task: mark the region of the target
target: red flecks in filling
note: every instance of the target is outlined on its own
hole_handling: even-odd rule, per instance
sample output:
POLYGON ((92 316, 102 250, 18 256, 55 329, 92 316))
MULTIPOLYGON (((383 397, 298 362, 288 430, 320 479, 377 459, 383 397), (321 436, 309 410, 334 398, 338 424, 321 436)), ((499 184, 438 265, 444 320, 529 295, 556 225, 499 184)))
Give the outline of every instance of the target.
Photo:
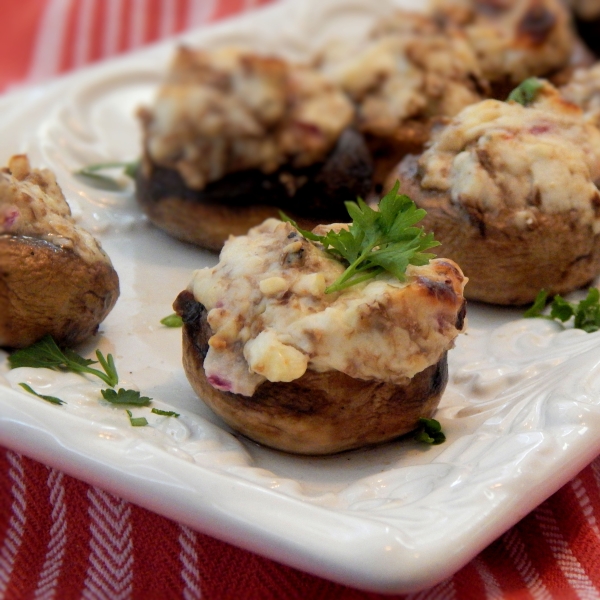
POLYGON ((545 133, 546 133, 551 130, 551 126, 547 124, 539 124, 541 125, 536 125, 530 128, 529 132, 534 135, 539 135, 545 133))
POLYGON ((220 390, 225 391, 231 391, 232 387, 231 382, 225 379, 224 379, 217 375, 211 375, 207 377, 208 383, 213 387, 220 390))
POLYGON ((4 215, 3 222, 3 228, 7 230, 11 228, 14 224, 18 218, 20 214, 18 210, 15 208, 8 211, 6 215, 4 215))

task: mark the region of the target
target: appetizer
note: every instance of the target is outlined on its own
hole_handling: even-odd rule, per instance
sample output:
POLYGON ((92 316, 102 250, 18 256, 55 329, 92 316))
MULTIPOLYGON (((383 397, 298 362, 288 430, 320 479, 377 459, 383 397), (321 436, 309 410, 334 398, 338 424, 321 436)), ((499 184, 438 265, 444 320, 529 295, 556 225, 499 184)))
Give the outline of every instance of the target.
POLYGON ((434 117, 453 116, 466 106, 482 99, 488 92, 487 83, 483 80, 477 58, 465 36, 451 21, 437 19, 432 16, 405 11, 397 11, 375 25, 369 36, 358 48, 348 48, 345 44, 333 45, 321 58, 321 70, 345 91, 357 105, 359 128, 366 136, 375 158, 377 166, 387 170, 407 152, 420 151, 429 137, 434 117))
POLYGON ((74 345, 94 334, 117 300, 119 293, 119 279, 108 257, 91 234, 75 224, 69 207, 52 173, 46 169, 32 169, 26 155, 16 155, 10 159, 7 167, 0 170, 0 346, 17 348, 29 346, 46 335, 51 335, 60 345, 74 345))
POLYGON ((137 197, 152 222, 176 237, 213 250, 219 250, 230 234, 241 234, 283 209, 307 226, 342 218, 345 213, 343 201, 365 194, 370 190, 372 169, 371 158, 361 134, 352 128, 356 114, 351 103, 342 92, 314 69, 229 48, 213 51, 180 48, 166 81, 158 93, 154 107, 140 110, 144 133, 142 164, 137 176, 137 197))
POLYGON ((518 305, 532 302, 541 288, 551 295, 563 294, 585 285, 600 272, 600 194, 596 184, 600 179, 600 130, 583 118, 581 109, 563 99, 555 88, 542 80, 527 80, 514 96, 524 102, 486 100, 466 108, 435 135, 429 148, 419 156, 407 156, 390 175, 389 185, 398 178, 403 182, 402 189, 428 212, 423 223, 426 229, 434 231, 446 255, 459 263, 470 281, 467 293, 469 299, 505 305, 518 305))
POLYGON ((390 440, 417 428, 420 418, 431 417, 447 383, 447 353, 466 324, 463 291, 466 280, 456 263, 423 252, 435 244, 432 237, 413 225, 423 216, 406 196, 396 196, 397 187, 381 201, 378 213, 362 203, 350 203, 354 224, 320 226, 311 233, 299 231, 293 224, 270 218, 244 235, 227 240, 216 266, 196 271, 187 289, 180 293, 173 306, 183 320, 183 363, 188 378, 196 393, 234 429, 267 446, 300 454, 326 454, 390 440))
POLYGON ((534 76, 547 77, 566 68, 572 59, 576 41, 569 13, 562 0, 446 0, 433 0, 433 13, 439 18, 450 20, 463 31, 477 59, 482 75, 492 86, 494 97, 504 99, 513 88, 527 78, 534 76))

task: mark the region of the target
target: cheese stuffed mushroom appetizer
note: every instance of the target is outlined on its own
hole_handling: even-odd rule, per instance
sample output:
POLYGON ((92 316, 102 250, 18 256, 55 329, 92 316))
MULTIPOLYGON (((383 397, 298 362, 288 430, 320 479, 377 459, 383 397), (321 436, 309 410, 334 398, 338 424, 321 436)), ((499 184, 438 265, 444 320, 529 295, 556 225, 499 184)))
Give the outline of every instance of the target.
MULTIPOLYGON (((198 396, 231 426, 253 440, 280 450, 304 454, 327 454, 391 440, 416 428, 421 417, 428 418, 434 413, 447 382, 447 352, 453 347, 455 338, 465 327, 465 303, 462 292, 466 281, 459 267, 449 259, 415 260, 420 266, 409 264, 401 280, 379 268, 375 277, 347 287, 341 283, 347 266, 325 251, 327 236, 308 241, 291 223, 270 219, 243 236, 232 238, 225 244, 217 266, 197 271, 188 288, 179 294, 174 306, 184 323, 183 350, 185 371, 198 396)), ((325 235, 328 230, 348 233, 346 224, 318 227, 314 233, 325 235)))
POLYGON ((49 333, 60 345, 72 345, 83 341, 97 331, 99 325, 113 307, 119 295, 119 280, 110 260, 90 233, 75 224, 69 207, 51 171, 44 169, 32 169, 25 154, 11 157, 7 168, 0 169, 0 347, 27 347, 49 333))
POLYGON ((582 116, 581 109, 563 99, 549 83, 534 79, 526 82, 521 90, 532 95, 529 102, 487 100, 465 109, 435 136, 429 148, 419 156, 407 156, 391 174, 389 184, 399 177, 403 183, 402 188, 426 213, 424 228, 434 231, 447 256, 459 262, 470 282, 467 292, 468 299, 506 305, 521 305, 531 302, 542 288, 551 295, 567 293, 588 283, 600 272, 600 194, 596 183, 600 180, 600 131, 582 116))
POLYGON ((308 66, 294 65, 277 58, 261 56, 229 48, 213 51, 180 48, 176 56, 166 81, 159 91, 154 105, 140 111, 144 134, 142 163, 137 176, 137 197, 152 222, 176 237, 218 251, 230 234, 242 234, 282 209, 307 226, 341 219, 345 213, 343 201, 367 194, 371 186, 372 165, 370 156, 361 134, 354 129, 355 111, 349 99, 334 85, 308 66))
POLYGON ((449 20, 437 19, 430 15, 404 11, 396 11, 376 24, 366 39, 357 46, 344 43, 334 44, 325 51, 321 59, 320 67, 324 74, 344 90, 357 106, 358 126, 365 136, 374 156, 376 171, 375 179, 379 184, 379 173, 389 169, 406 153, 419 151, 430 136, 430 130, 436 118, 453 116, 466 106, 480 100, 488 94, 488 86, 482 77, 477 58, 463 32, 449 20))
POLYGON ((530 76, 549 77, 568 68, 572 60, 579 60, 577 44, 569 12, 561 0, 434 0, 432 7, 433 13, 438 19, 450 21, 463 31, 475 55, 483 78, 491 84, 493 97, 504 99, 513 88, 530 76))

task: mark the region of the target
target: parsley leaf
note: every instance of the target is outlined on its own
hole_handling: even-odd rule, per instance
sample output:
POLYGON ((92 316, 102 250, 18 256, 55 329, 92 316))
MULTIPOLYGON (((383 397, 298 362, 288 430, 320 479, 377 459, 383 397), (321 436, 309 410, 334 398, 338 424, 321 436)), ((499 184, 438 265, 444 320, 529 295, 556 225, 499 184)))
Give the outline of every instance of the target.
POLYGON ((513 101, 525 106, 527 106, 535 100, 539 91, 544 87, 543 81, 535 77, 530 78, 526 79, 509 94, 507 101, 513 101))
POLYGON ((152 399, 145 396, 141 396, 140 392, 134 390, 121 388, 117 391, 110 389, 104 389, 100 391, 104 399, 113 404, 118 405, 148 406, 152 399))
POLYGON ((19 383, 19 387, 20 386, 28 392, 42 399, 54 404, 61 405, 65 403, 64 401, 56 397, 47 395, 43 395, 36 392, 26 383, 19 383))
POLYGON ((524 318, 533 318, 540 317, 547 318, 542 314, 546 305, 548 294, 545 290, 540 290, 537 295, 532 306, 524 312, 524 318))
POLYGON ((173 328, 182 327, 183 325, 183 320, 178 314, 174 313, 160 320, 161 324, 167 327, 173 328))
POLYGON ((8 360, 11 368, 25 367, 59 369, 63 369, 73 372, 90 374, 98 377, 108 385, 114 387, 118 382, 118 376, 112 355, 105 356, 97 349, 96 354, 98 361, 86 359, 69 349, 61 350, 50 335, 46 335, 42 339, 31 346, 16 351, 9 356, 8 360), (89 365, 96 363, 100 363, 105 372, 90 367, 89 365))
POLYGON ((573 327, 591 333, 600 330, 600 292, 597 288, 593 287, 588 290, 586 298, 577 303, 572 303, 567 301, 559 295, 555 296, 550 305, 550 311, 549 315, 542 314, 546 303, 548 294, 544 291, 539 292, 533 304, 524 314, 524 318, 545 318, 559 321, 564 323, 573 318, 574 320, 573 327))
POLYGON ((131 162, 114 162, 100 163, 87 166, 75 172, 74 175, 92 187, 108 191, 121 191, 124 186, 117 178, 100 173, 103 171, 109 171, 120 170, 123 174, 132 179, 135 179, 136 173, 139 166, 139 161, 133 161, 131 162))
POLYGON ((151 408, 151 412, 158 415, 177 418, 181 415, 180 414, 173 411, 166 411, 155 408, 151 408))
POLYGON ((129 417, 130 423, 132 426, 136 427, 143 426, 147 426, 148 422, 146 418, 144 417, 140 417, 134 418, 131 412, 132 411, 126 410, 127 413, 129 417))
POLYGON ((436 419, 423 418, 419 418, 419 429, 415 432, 414 440, 432 445, 438 445, 446 441, 446 436, 441 430, 441 424, 436 419))
POLYGON ((426 214, 425 210, 417 208, 414 202, 407 196, 398 194, 400 183, 397 181, 393 188, 381 199, 378 210, 374 210, 359 198, 357 202, 346 202, 345 204, 352 221, 347 229, 342 229, 338 232, 331 230, 324 236, 301 230, 294 221, 282 214, 284 220, 291 223, 305 238, 321 243, 328 253, 348 266, 342 275, 325 290, 326 293, 336 292, 373 278, 387 271, 403 282, 408 265, 425 265, 436 255, 424 252, 441 244, 434 239, 433 234, 426 234, 422 227, 414 227, 426 214))

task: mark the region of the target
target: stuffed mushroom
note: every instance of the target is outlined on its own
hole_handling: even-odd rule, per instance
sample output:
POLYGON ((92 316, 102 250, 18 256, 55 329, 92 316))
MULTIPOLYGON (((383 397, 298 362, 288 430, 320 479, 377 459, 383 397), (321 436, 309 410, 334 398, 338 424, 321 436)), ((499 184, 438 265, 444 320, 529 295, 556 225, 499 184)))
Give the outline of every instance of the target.
POLYGON ((450 20, 438 19, 433 15, 404 11, 396 11, 375 24, 368 37, 357 46, 348 42, 331 45, 323 54, 319 65, 324 74, 343 89, 357 106, 359 130, 364 133, 375 159, 375 181, 381 185, 380 176, 408 152, 419 152, 429 138, 432 125, 438 117, 453 116, 466 106, 480 100, 489 93, 487 83, 482 77, 477 58, 463 32, 450 20))
POLYGON ((0 169, 0 347, 26 347, 49 333, 60 345, 72 345, 83 341, 97 331, 99 325, 113 307, 119 295, 119 282, 117 274, 108 257, 91 234, 75 224, 68 205, 51 171, 44 169, 32 169, 25 154, 11 157, 7 168, 0 169))
POLYGON ((406 157, 391 174, 388 185, 400 177, 403 191, 428 212, 423 223, 442 244, 444 254, 459 263, 470 281, 467 293, 469 299, 505 305, 522 305, 532 301, 543 288, 551 295, 568 293, 590 282, 600 271, 600 193, 596 184, 600 181, 600 131, 582 116, 581 109, 566 101, 550 83, 540 81, 536 99, 526 106, 514 101, 487 100, 466 108, 435 136, 429 148, 422 155, 406 157))
POLYGON ((562 0, 434 0, 432 7, 433 13, 438 19, 449 20, 463 31, 475 55, 483 78, 491 84, 493 97, 504 100, 511 89, 530 76, 548 77, 567 68, 573 59, 576 49, 577 39, 572 26, 570 15, 562 0))
POLYGON ((180 293, 174 305, 184 322, 183 347, 185 373, 199 397, 231 426, 253 440, 271 447, 300 454, 327 454, 391 440, 416 428, 419 418, 433 415, 447 382, 447 354, 465 325, 465 303, 462 292, 466 281, 459 267, 450 260, 436 259, 423 266, 408 266, 405 282, 383 273, 372 280, 329 294, 326 289, 346 268, 315 243, 306 239, 290 223, 269 219, 243 236, 232 238, 225 244, 217 266, 197 271, 187 289, 180 293))
POLYGON ((362 136, 354 128, 355 112, 351 102, 338 88, 308 66, 294 65, 277 58, 261 56, 229 48, 213 51, 180 48, 153 106, 140 111, 144 132, 143 159, 137 178, 137 197, 152 222, 176 237, 218 251, 230 234, 242 234, 268 217, 278 215, 280 208, 307 226, 339 219, 345 214, 344 201, 365 195, 371 187, 372 161, 362 136))

